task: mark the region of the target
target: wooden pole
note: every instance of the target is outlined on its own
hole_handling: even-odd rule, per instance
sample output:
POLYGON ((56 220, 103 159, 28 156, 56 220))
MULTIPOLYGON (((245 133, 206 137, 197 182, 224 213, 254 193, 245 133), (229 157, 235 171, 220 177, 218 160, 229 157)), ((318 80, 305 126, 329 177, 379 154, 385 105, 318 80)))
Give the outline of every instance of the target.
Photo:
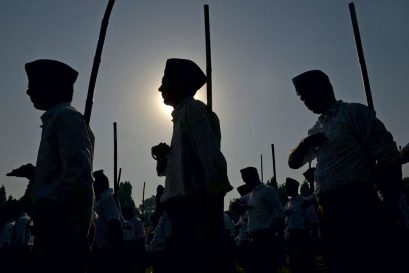
POLYGON ((362 76, 365 92, 367 100, 368 106, 370 109, 374 110, 374 108, 371 91, 366 64, 363 52, 359 29, 357 19, 354 3, 352 1, 349 5, 350 14, 351 16, 355 39, 358 55, 362 76))
POLYGON ((118 187, 117 180, 118 182, 117 169, 117 123, 115 122, 113 123, 114 135, 114 196, 117 201, 118 199, 118 187))
POLYGON ((211 56, 210 35, 209 14, 209 7, 206 3, 206 5, 204 5, 205 28, 205 32, 206 52, 206 67, 207 85, 206 83, 207 91, 207 106, 211 111, 212 109, 212 75, 211 56))
POLYGON ((272 154, 273 169, 274 181, 275 182, 277 182, 276 165, 275 158, 275 151, 274 144, 271 144, 272 154))
POLYGON ((260 157, 261 163, 261 181, 263 184, 263 158, 261 153, 260 157))
POLYGON ((102 22, 99 36, 95 55, 92 68, 88 90, 84 115, 87 125, 88 123, 89 125, 93 103, 94 92, 98 71, 101 60, 101 56, 107 29, 109 19, 115 0, 109 0, 108 4, 106 8, 102 22))
POLYGON ((143 194, 142 199, 143 197, 142 202, 142 207, 141 209, 142 219, 144 219, 144 210, 145 194, 145 189, 146 183, 144 180, 143 189, 143 194))

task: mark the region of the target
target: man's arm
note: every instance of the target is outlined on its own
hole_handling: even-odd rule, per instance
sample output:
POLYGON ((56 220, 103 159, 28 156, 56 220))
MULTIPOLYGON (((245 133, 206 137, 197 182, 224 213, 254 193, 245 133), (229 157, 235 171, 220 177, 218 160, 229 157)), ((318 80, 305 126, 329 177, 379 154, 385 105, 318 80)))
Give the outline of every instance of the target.
POLYGON ((227 171, 227 163, 220 149, 220 145, 219 140, 211 125, 208 113, 204 105, 190 105, 187 110, 186 120, 188 133, 192 142, 193 147, 197 154, 203 166, 206 177, 209 194, 223 194, 233 189, 228 180, 227 171))
POLYGON ((393 138, 392 134, 387 130, 382 122, 376 117, 375 112, 362 105, 356 104, 350 108, 350 114, 352 129, 361 142, 372 155, 376 159, 375 182, 378 187, 381 191, 384 199, 384 204, 394 218, 398 213, 398 207, 400 188, 402 177, 401 157, 393 138))
POLYGON ((302 167, 305 163, 309 161, 314 157, 313 152, 321 146, 326 140, 326 136, 322 133, 317 133, 307 137, 303 139, 295 149, 290 153, 288 163, 290 168, 295 169, 302 167))

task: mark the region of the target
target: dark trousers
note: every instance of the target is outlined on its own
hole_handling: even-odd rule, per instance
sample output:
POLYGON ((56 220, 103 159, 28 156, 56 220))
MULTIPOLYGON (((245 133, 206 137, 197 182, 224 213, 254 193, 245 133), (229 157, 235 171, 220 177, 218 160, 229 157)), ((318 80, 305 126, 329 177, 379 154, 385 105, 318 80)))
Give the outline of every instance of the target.
POLYGON ((323 246, 323 253, 324 261, 329 273, 367 273, 399 272, 392 269, 396 264, 394 261, 395 246, 391 242, 396 242, 393 233, 386 219, 382 206, 375 189, 372 185, 360 184, 354 185, 346 186, 320 198, 320 228, 323 246))
POLYGON ((169 249, 171 257, 170 267, 172 268, 169 272, 174 272, 217 273, 226 272, 223 268, 225 261, 225 256, 223 240, 224 234, 223 205, 223 196, 208 198, 175 198, 166 202, 166 208, 168 216, 171 222, 172 231, 169 249))
POLYGON ((278 272, 278 257, 279 257, 277 241, 275 233, 273 230, 263 230, 261 231, 253 232, 251 235, 251 241, 250 250, 251 256, 250 269, 250 273, 274 273, 278 272))
POLYGON ((314 260, 315 256, 311 234, 308 230, 289 230, 288 246, 288 250, 289 262, 292 273, 311 273, 315 272, 314 264, 314 260))
POLYGON ((35 238, 33 250, 34 268, 36 269, 32 272, 53 273, 81 273, 85 272, 89 256, 89 247, 87 239, 84 234, 84 238, 78 238, 74 232, 74 225, 70 216, 69 210, 55 204, 56 203, 45 203, 37 204, 33 221, 34 223, 34 234, 35 238))

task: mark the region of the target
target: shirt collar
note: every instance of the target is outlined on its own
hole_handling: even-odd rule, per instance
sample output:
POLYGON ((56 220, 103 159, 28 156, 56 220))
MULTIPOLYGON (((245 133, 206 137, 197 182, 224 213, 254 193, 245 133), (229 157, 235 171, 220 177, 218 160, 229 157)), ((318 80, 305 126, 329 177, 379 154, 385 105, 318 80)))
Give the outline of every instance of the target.
POLYGON ((43 122, 44 123, 51 117, 55 114, 56 111, 62 108, 69 106, 71 106, 71 103, 69 102, 64 102, 57 104, 52 107, 45 112, 41 117, 41 119, 43 122))
POLYGON ((319 120, 322 121, 327 118, 335 116, 338 112, 342 103, 343 103, 342 100, 339 100, 333 104, 328 108, 326 112, 319 117, 319 120))
POLYGON ((194 100, 194 98, 190 96, 181 101, 175 108, 172 112, 171 114, 173 119, 177 118, 180 114, 181 113, 183 108, 188 104, 194 100))

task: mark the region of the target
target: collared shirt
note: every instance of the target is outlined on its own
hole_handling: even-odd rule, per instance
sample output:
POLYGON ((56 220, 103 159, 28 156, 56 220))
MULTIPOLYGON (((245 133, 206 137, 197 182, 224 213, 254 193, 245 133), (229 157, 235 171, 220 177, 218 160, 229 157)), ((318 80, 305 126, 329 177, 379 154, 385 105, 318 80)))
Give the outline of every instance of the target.
POLYGON ((250 207, 248 211, 248 232, 251 234, 258 231, 267 230, 274 230, 275 219, 284 217, 283 209, 276 190, 272 187, 262 183, 257 186, 249 193, 245 196, 241 197, 240 199, 243 203, 243 201, 250 207))
POLYGON ((87 229, 91 220, 94 201, 92 170, 94 143, 94 136, 81 113, 79 112, 68 103, 60 103, 51 108, 42 115, 42 134, 39 148, 33 185, 34 201, 48 200, 65 207, 68 205, 74 215, 74 219, 80 227, 80 229, 87 229))
POLYGON ((220 128, 213 123, 205 104, 192 98, 191 96, 180 102, 172 113, 173 121, 173 132, 169 154, 167 158, 167 164, 165 186, 164 192, 161 198, 162 202, 166 202, 169 198, 200 194, 205 192, 212 193, 226 193, 232 189, 227 176, 227 163, 220 149, 220 128))
POLYGON ((311 228, 311 225, 317 224, 318 220, 317 215, 312 205, 310 205, 307 207, 302 207, 305 202, 306 198, 299 195, 292 198, 285 204, 284 208, 286 227, 286 231, 293 230, 307 230, 311 228))
POLYGON ((324 133, 327 138, 326 142, 317 149, 309 151, 304 159, 304 163, 312 160, 316 157, 317 161, 316 170, 314 176, 317 183, 317 189, 316 194, 319 196, 340 187, 354 182, 361 183, 368 183, 374 179, 375 160, 380 164, 389 165, 400 161, 400 156, 392 136, 387 130, 382 122, 376 118, 375 112, 361 104, 338 101, 329 108, 325 114, 321 115, 315 125, 308 131, 308 135, 319 133, 324 133))
POLYGON ((95 210, 97 215, 96 219, 95 234, 95 244, 97 248, 101 248, 106 249, 112 247, 109 242, 108 237, 108 222, 111 220, 118 220, 120 223, 122 220, 122 216, 119 208, 114 198, 113 193, 113 189, 109 188, 100 194, 99 198, 96 203, 95 210))

